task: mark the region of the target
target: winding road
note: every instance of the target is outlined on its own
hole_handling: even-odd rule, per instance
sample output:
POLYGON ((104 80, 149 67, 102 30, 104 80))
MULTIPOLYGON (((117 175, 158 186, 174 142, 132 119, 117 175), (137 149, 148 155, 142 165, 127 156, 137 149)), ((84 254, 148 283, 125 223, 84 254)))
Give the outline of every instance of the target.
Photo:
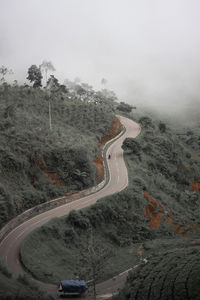
MULTIPOLYGON (((140 132, 140 126, 132 120, 119 116, 120 120, 126 129, 126 132, 110 146, 106 153, 112 154, 111 159, 107 160, 110 176, 109 182, 105 186, 105 187, 95 193, 76 200, 40 214, 24 222, 9 233, 0 244, 0 257, 5 261, 13 275, 16 276, 26 273, 19 261, 19 253, 21 244, 23 240, 31 231, 47 222, 54 217, 60 217, 68 214, 72 210, 77 210, 95 203, 98 199, 122 191, 128 184, 128 175, 123 156, 123 151, 121 147, 124 139, 128 137, 135 138, 140 132)), ((109 281, 99 284, 97 288, 97 292, 100 296, 108 293, 112 294, 119 286, 120 282, 124 281, 124 277, 126 276, 126 272, 124 272, 118 276, 118 285, 116 280, 111 279, 113 284, 109 283, 109 281)), ((54 294, 56 289, 55 285, 37 282, 41 288, 45 289, 49 293, 54 294)))

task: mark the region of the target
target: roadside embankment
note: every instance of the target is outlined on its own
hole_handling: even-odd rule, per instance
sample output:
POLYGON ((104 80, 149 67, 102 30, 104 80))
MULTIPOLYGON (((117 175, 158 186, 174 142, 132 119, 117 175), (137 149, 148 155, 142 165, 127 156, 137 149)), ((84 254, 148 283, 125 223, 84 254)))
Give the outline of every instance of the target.
MULTIPOLYGON (((121 131, 123 127, 121 123, 117 117, 115 116, 112 121, 111 126, 109 130, 109 133, 103 137, 101 139, 98 145, 99 149, 102 150, 103 146, 110 140, 116 137, 121 131)), ((104 169, 103 158, 102 151, 93 161, 96 165, 96 181, 99 182, 104 179, 104 169)))

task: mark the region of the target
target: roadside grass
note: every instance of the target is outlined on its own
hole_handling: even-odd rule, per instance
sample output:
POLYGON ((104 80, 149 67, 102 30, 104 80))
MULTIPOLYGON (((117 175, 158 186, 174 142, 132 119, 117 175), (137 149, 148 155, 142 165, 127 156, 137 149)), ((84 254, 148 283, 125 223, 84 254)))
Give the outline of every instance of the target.
MULTIPOLYGON (((34 239, 33 235, 30 242, 30 240, 26 243, 26 247, 21 250, 22 259, 22 263, 26 266, 31 273, 32 276, 44 282, 48 282, 52 283, 57 284, 63 279, 77 279, 77 270, 78 266, 77 263, 81 258, 81 254, 79 249, 73 245, 69 247, 66 247, 62 240, 48 239, 48 242, 45 242, 45 248, 42 244, 36 245, 34 239), (31 253, 32 258, 31 261, 29 256, 23 254, 30 250, 33 246, 35 249, 35 251, 31 253), (59 255, 55 255, 55 253, 59 253, 59 255), (40 248, 43 251, 39 251, 40 248)), ((98 235, 98 242, 104 246, 108 247, 112 251, 112 255, 105 267, 103 271, 99 274, 98 278, 98 282, 100 282, 111 278, 127 269, 132 267, 140 261, 140 258, 137 253, 138 248, 138 244, 121 247, 113 245, 107 240, 98 235)), ((86 246, 86 235, 84 238, 82 233, 79 243, 79 247, 86 246)), ((89 281, 92 278, 86 277, 85 280, 89 281)), ((38 235, 37 237, 37 244, 38 242, 38 235)))
MULTIPOLYGON (((97 207, 92 206, 92 212, 90 208, 83 209, 80 211, 72 211, 67 217, 55 218, 32 233, 26 238, 21 247, 21 260, 26 269, 36 278, 45 282, 58 283, 62 278, 69 279, 75 279, 77 275, 77 263, 81 258, 82 255, 81 250, 87 247, 88 233, 88 226, 92 226, 94 233, 95 241, 98 241, 99 245, 108 248, 113 253, 103 272, 98 277, 98 281, 102 281, 114 276, 137 263, 139 258, 137 252, 138 231, 143 231, 142 235, 152 235, 152 230, 145 227, 145 224, 141 225, 141 219, 139 228, 137 225, 138 217, 134 218, 134 214, 125 215, 128 203, 124 200, 124 208, 118 209, 118 204, 123 200, 118 193, 117 202, 115 197, 106 197, 103 202, 97 201, 97 207), (124 232, 125 227, 127 227, 127 219, 129 219, 129 232, 124 232)), ((127 190, 127 194, 131 195, 130 191, 127 190)), ((87 281, 92 278, 86 278, 87 281)))
MULTIPOLYGON (((135 139, 124 143, 124 157, 128 168, 129 180, 129 187, 117 194, 98 200, 96 204, 78 211, 71 212, 68 216, 53 220, 30 234, 24 241, 21 248, 21 259, 27 270, 36 277, 44 281, 56 283, 63 279, 73 279, 76 275, 76 262, 80 257, 79 248, 86 243, 87 230, 91 225, 95 237, 105 246, 110 247, 113 251, 113 255, 104 271, 99 277, 100 282, 133 266, 140 258, 138 251, 138 244, 142 244, 143 248, 154 242, 152 253, 156 253, 163 238, 172 248, 176 244, 176 240, 180 242, 183 234, 187 233, 189 237, 198 234, 200 201, 199 196, 191 187, 194 181, 200 182, 199 170, 200 166, 199 161, 190 154, 198 148, 198 138, 192 140, 192 145, 187 143, 187 149, 177 142, 177 132, 167 124, 163 124, 158 120, 154 120, 149 117, 140 115, 138 118, 142 127, 142 133, 135 139)), ((187 133, 182 129, 183 134, 186 139, 187 133)), ((186 243, 189 238, 185 238, 186 243)), ((196 152, 197 157, 200 154, 196 152)))
POLYGON ((38 288, 31 280, 27 275, 25 276, 21 276, 17 278, 13 278, 11 274, 4 263, 0 261, 0 280, 1 284, 0 293, 0 299, 3 300, 8 300, 10 299, 15 300, 19 300, 31 299, 29 300, 40 299, 49 300, 53 299, 52 297, 47 295, 47 294, 40 290, 38 288))

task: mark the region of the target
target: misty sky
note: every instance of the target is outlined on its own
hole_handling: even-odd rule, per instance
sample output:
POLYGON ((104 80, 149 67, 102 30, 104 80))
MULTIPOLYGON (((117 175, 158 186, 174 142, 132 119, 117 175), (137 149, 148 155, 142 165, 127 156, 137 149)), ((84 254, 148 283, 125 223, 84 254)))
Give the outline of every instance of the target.
POLYGON ((163 104, 167 102, 180 104, 184 101, 200 100, 200 0, 194 0, 73 0, 0 0, 0 64, 13 69, 14 73, 12 80, 16 78, 21 82, 25 82, 28 67, 32 64, 40 64, 44 59, 52 61, 56 69, 55 75, 62 83, 66 77, 72 81, 77 75, 83 82, 87 82, 99 89, 102 76, 108 80, 107 87, 115 91, 121 100, 136 104, 140 102, 150 102, 163 104))

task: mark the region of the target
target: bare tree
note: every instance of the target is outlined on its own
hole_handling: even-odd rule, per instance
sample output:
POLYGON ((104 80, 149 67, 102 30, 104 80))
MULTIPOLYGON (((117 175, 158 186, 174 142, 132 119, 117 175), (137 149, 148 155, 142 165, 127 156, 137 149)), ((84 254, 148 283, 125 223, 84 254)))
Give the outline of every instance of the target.
POLYGON ((0 67, 0 72, 1 76, 0 83, 6 82, 5 81, 5 77, 6 75, 10 75, 14 73, 13 72, 12 69, 9 69, 3 65, 0 67))
POLYGON ((45 77, 46 83, 47 85, 48 73, 48 72, 52 71, 53 72, 56 70, 53 65, 51 61, 49 61, 43 60, 42 64, 40 66, 41 71, 45 73, 45 77))
POLYGON ((88 231, 88 234, 87 241, 86 245, 81 245, 80 250, 80 258, 77 262, 77 269, 76 267, 78 277, 81 278, 85 278, 88 282, 92 282, 93 292, 93 299, 96 300, 96 294, 97 296, 96 287, 97 281, 101 278, 109 259, 113 254, 112 250, 110 248, 106 247, 99 242, 93 232, 92 227, 90 227, 88 231))
POLYGON ((58 91, 60 87, 60 85, 57 78, 56 78, 52 75, 50 75, 50 77, 47 82, 46 85, 45 89, 48 97, 49 109, 49 127, 51 131, 52 129, 52 114, 51 103, 52 95, 58 91))

